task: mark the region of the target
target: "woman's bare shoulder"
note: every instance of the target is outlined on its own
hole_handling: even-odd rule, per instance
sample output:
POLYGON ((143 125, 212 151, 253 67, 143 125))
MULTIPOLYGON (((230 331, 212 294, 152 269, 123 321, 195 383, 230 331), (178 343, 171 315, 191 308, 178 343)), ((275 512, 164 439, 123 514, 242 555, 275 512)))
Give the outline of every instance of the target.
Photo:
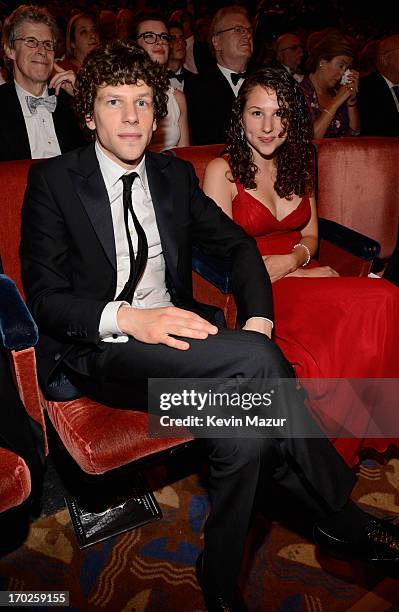
POLYGON ((209 162, 206 169, 206 173, 211 173, 218 176, 227 174, 225 172, 230 172, 230 168, 228 162, 222 157, 217 157, 209 162))

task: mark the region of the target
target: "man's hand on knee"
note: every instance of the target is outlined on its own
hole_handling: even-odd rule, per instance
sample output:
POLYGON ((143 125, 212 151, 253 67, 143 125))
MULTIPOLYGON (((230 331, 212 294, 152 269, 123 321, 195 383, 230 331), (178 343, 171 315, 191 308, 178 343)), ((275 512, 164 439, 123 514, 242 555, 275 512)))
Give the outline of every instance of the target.
POLYGON ((177 339, 172 336, 178 336, 196 339, 206 339, 209 334, 216 335, 219 329, 195 313, 172 306, 160 308, 148 309, 133 308, 129 306, 121 306, 118 311, 117 322, 120 330, 140 341, 151 344, 163 344, 181 350, 186 350, 190 348, 189 342, 177 339))

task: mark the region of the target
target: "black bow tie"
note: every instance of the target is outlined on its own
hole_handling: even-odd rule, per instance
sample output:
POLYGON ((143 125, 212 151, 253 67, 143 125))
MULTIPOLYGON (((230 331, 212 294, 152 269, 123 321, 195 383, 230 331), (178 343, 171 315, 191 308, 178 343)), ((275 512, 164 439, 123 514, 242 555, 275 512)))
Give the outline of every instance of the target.
POLYGON ((175 78, 176 79, 181 83, 184 81, 184 74, 183 72, 179 73, 176 73, 171 70, 168 70, 168 75, 169 79, 175 78))
POLYGON ((240 73, 232 73, 230 74, 232 83, 236 86, 238 82, 241 78, 244 79, 246 78, 246 72, 242 72, 240 73))

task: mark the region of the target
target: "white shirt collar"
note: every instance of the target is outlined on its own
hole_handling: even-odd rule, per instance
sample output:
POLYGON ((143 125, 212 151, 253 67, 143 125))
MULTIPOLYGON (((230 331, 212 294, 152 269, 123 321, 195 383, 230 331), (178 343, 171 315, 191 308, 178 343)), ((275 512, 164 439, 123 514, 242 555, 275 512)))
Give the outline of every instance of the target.
MULTIPOLYGON (((122 176, 131 172, 119 164, 108 157, 101 148, 96 139, 95 146, 95 151, 108 193, 113 188, 114 188, 122 176)), ((145 154, 142 159, 132 171, 137 173, 141 184, 144 190, 147 191, 148 184, 145 163, 145 154)))
POLYGON ((229 83, 236 97, 243 81, 242 77, 239 79, 236 85, 234 85, 231 79, 231 74, 237 74, 237 72, 229 69, 217 63, 217 66, 229 83))
POLYGON ((25 90, 22 86, 18 84, 16 80, 14 80, 15 87, 18 98, 21 105, 22 110, 24 117, 28 116, 29 118, 32 114, 28 107, 26 100, 26 96, 36 97, 39 98, 48 96, 48 88, 46 84, 42 94, 39 96, 35 96, 28 91, 25 90))
POLYGON ((384 79, 388 85, 391 90, 394 86, 398 85, 396 84, 391 81, 385 76, 381 73, 380 73, 381 75, 384 79))

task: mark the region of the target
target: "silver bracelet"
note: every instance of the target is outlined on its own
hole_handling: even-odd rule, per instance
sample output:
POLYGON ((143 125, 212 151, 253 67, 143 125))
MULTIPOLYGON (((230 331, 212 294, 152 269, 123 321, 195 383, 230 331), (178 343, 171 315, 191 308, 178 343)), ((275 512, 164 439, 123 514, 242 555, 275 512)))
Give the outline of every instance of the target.
POLYGON ((304 244, 302 243, 298 243, 294 245, 292 250, 293 250, 299 247, 303 247, 305 250, 307 255, 306 258, 305 262, 300 266, 303 267, 304 267, 308 265, 310 261, 311 257, 310 251, 308 247, 304 244))

